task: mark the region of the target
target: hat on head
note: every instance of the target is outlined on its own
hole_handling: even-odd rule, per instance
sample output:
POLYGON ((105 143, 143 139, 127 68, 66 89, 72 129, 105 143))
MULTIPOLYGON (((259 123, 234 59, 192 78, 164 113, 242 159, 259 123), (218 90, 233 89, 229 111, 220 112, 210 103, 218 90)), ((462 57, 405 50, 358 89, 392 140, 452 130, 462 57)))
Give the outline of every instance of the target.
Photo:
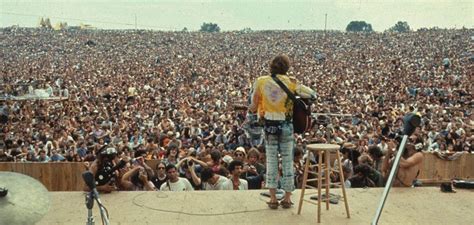
POLYGON ((225 163, 230 164, 233 160, 233 158, 231 156, 227 155, 225 155, 222 159, 225 163))
POLYGON ((188 156, 196 156, 196 149, 192 147, 188 149, 187 157, 188 156))
POLYGON ((174 134, 174 132, 172 131, 168 131, 167 134, 169 136, 173 136, 174 134))
POLYGON ((244 147, 237 147, 235 151, 234 152, 234 153, 239 152, 245 153, 243 154, 246 155, 246 152, 244 147))

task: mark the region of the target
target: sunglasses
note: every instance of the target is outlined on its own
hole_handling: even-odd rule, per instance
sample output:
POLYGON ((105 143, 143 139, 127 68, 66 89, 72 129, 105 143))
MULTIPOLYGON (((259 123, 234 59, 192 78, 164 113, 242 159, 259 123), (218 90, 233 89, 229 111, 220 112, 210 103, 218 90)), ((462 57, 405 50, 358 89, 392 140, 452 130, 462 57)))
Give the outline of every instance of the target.
POLYGON ((242 154, 235 154, 235 156, 245 156, 242 154))
POLYGON ((158 167, 158 170, 164 170, 166 168, 164 167, 158 167))

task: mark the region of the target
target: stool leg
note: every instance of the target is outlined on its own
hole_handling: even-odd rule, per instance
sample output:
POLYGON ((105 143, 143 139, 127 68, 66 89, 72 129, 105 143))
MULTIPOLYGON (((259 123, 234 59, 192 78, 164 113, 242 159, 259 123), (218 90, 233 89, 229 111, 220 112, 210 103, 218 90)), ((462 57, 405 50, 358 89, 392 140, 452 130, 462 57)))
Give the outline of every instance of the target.
POLYGON ((303 176, 302 187, 301 191, 299 204, 298 209, 298 210, 297 214, 300 215, 305 192, 307 179, 308 175, 309 166, 310 158, 310 151, 307 152, 306 162, 304 168, 304 172, 303 176))
POLYGON ((323 167, 322 169, 323 162, 322 155, 322 151, 319 152, 318 169, 318 210, 317 219, 318 223, 320 223, 321 211, 321 203, 322 199, 321 194, 322 181, 322 177, 323 167))
POLYGON ((325 159, 326 163, 325 168, 325 175, 326 193, 326 209, 329 210, 329 206, 330 192, 330 172, 330 153, 327 149, 325 152, 325 159))
POLYGON ((341 186, 344 200, 346 212, 347 214, 347 218, 351 218, 350 217, 348 202, 347 197, 345 189, 344 180, 344 176, 342 167, 342 163, 340 159, 340 155, 338 150, 336 153, 337 154, 337 158, 339 167, 339 171, 341 179, 341 186))

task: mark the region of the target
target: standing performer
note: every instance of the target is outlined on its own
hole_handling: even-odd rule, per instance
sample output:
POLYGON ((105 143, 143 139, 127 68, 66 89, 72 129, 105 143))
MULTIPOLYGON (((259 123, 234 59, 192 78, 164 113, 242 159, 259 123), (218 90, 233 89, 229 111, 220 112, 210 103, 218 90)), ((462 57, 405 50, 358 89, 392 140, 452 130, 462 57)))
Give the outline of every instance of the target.
POLYGON ((257 113, 260 121, 263 121, 265 134, 266 164, 267 168, 265 186, 269 188, 271 200, 267 203, 269 208, 273 209, 277 209, 280 204, 284 208, 290 208, 292 204, 290 199, 291 193, 295 188, 294 182, 293 159, 293 152, 295 145, 292 120, 293 116, 293 103, 284 90, 274 81, 273 77, 277 77, 290 91, 303 98, 315 98, 315 92, 309 88, 298 83, 296 79, 287 75, 290 64, 288 56, 284 55, 277 55, 270 63, 270 69, 271 75, 261 76, 255 82, 252 89, 251 97, 251 102, 249 108, 249 113, 257 113), (276 197, 276 189, 278 186, 278 181, 280 181, 281 187, 285 192, 285 198, 279 203, 276 197), (282 174, 279 180, 279 161, 278 152, 282 159, 282 174))

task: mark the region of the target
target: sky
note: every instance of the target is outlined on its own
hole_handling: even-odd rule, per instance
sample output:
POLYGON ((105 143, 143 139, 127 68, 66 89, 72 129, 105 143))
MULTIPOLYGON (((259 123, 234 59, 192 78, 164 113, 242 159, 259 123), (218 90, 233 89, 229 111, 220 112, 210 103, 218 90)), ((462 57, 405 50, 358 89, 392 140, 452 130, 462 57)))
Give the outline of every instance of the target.
POLYGON ((327 14, 326 29, 331 30, 344 30, 349 22, 355 20, 362 20, 370 23, 375 31, 383 31, 391 27, 398 21, 406 21, 413 30, 423 27, 458 28, 474 28, 474 14, 473 10, 474 0, 292 0, 153 0, 0 0, 0 27, 15 25, 23 27, 37 27, 41 17, 49 17, 53 25, 59 22, 66 22, 70 25, 89 24, 95 27, 105 29, 146 29, 179 31, 186 27, 190 31, 198 30, 203 22, 217 23, 222 31, 249 29, 256 30, 323 30, 325 26, 325 15, 327 14))

